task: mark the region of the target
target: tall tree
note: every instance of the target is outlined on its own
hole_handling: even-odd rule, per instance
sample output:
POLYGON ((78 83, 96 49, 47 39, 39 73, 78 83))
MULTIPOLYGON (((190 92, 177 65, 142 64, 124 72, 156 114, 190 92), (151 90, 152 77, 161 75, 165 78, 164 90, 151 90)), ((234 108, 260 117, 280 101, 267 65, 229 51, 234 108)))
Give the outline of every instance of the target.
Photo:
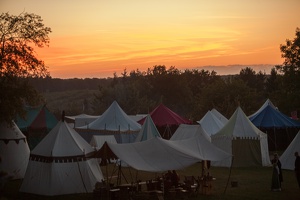
POLYGON ((0 111, 1 109, 0 121, 6 121, 10 123, 12 119, 14 119, 16 115, 24 115, 24 103, 33 103, 38 95, 36 91, 32 88, 28 82, 28 77, 45 77, 49 75, 46 67, 43 61, 38 59, 34 47, 41 48, 48 45, 50 41, 48 35, 51 31, 50 27, 45 27, 40 16, 34 14, 22 13, 17 16, 11 15, 8 13, 2 13, 0 16, 0 95, 0 111))
POLYGON ((279 70, 279 72, 283 73, 283 88, 284 94, 282 95, 286 98, 280 104, 281 108, 283 108, 288 115, 290 111, 300 110, 300 100, 299 102, 300 96, 300 54, 300 28, 296 28, 295 38, 293 40, 287 39, 285 44, 280 44, 281 55, 284 60, 283 64, 275 67, 279 70))

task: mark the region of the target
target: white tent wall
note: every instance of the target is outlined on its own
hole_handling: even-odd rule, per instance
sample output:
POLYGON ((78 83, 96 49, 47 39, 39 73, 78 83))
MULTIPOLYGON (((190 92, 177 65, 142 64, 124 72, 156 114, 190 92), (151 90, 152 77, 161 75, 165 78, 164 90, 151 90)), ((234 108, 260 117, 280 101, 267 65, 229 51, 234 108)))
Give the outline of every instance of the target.
POLYGON ((295 166, 295 161, 296 157, 294 155, 295 151, 296 152, 300 153, 300 131, 299 131, 293 140, 287 148, 280 157, 280 160, 282 165, 282 169, 293 170, 294 170, 295 166))
POLYGON ((98 150, 102 147, 105 142, 112 143, 117 143, 117 142, 114 136, 112 135, 94 135, 92 138, 90 143, 92 147, 94 147, 98 150))
POLYGON ((233 154, 233 162, 232 164, 230 159, 229 159, 217 162, 212 162, 211 165, 213 166, 230 167, 231 165, 234 167, 242 167, 263 166, 268 166, 270 162, 270 160, 265 160, 270 157, 265 155, 264 156, 262 149, 260 148, 264 145, 260 143, 266 141, 253 138, 252 139, 248 138, 249 139, 243 138, 236 138, 222 137, 224 138, 214 139, 213 143, 218 147, 222 149, 227 152, 229 152, 233 154))
POLYGON ((58 163, 54 162, 50 163, 33 161, 30 161, 28 167, 26 175, 31 178, 24 179, 19 192, 31 193, 41 195, 51 196, 68 194, 79 193, 89 193, 93 192, 96 182, 100 182, 103 178, 99 165, 95 159, 91 159, 86 161, 63 163, 58 163))
POLYGON ((6 172, 8 176, 12 179, 20 179, 24 178, 25 173, 28 163, 30 151, 26 138, 22 133, 13 121, 12 127, 5 123, 1 123, 0 128, 0 155, 1 159, 0 166, 0 171, 6 172))
POLYGON ((29 158, 30 150, 27 143, 25 139, 17 142, 13 140, 10 140, 7 144, 2 140, 0 140, 0 154, 1 160, 0 167, 1 171, 3 171, 7 173, 7 175, 13 179, 20 179, 24 178, 25 173, 28 163, 29 158))
POLYGON ((171 140, 181 140, 191 138, 199 135, 202 136, 209 141, 211 141, 211 138, 209 134, 203 129, 201 125, 195 125, 181 124, 176 130, 170 139, 171 140))
MULTIPOLYGON (((217 137, 219 138, 215 138, 212 143, 217 147, 223 150, 228 153, 232 154, 234 157, 232 150, 232 139, 229 137, 217 137)), ((227 158, 229 159, 226 159, 218 161, 212 161, 211 164, 213 166, 225 167, 229 167, 231 166, 232 158, 227 158)))
POLYGON ((114 136, 117 143, 130 143, 134 142, 138 134, 138 131, 119 132, 117 131, 99 130, 92 130, 76 129, 76 130, 83 139, 89 143, 91 142, 93 136, 114 136))
POLYGON ((268 142, 268 137, 266 134, 265 136, 261 136, 260 139, 261 155, 262 162, 262 166, 271 166, 270 155, 269 157, 268 142))

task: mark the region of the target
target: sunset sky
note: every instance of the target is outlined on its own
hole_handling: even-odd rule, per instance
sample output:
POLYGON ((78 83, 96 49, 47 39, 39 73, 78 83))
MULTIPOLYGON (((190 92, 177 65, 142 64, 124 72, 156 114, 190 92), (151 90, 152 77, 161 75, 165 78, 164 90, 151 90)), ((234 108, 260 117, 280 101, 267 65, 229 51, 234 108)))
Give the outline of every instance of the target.
POLYGON ((283 62, 279 48, 280 44, 284 44, 286 39, 294 39, 296 27, 300 27, 300 0, 153 0, 149 1, 145 0, 39 0, 0 0, 0 11, 16 15, 24 12, 33 13, 41 16, 45 25, 53 29, 50 35, 50 46, 37 50, 37 56, 45 62, 52 77, 57 78, 93 78, 112 77, 115 71, 119 76, 126 67, 128 72, 134 69, 145 71, 155 65, 164 65, 168 68, 174 66, 181 70, 195 68, 199 69, 214 70, 219 74, 230 74, 239 73, 241 66, 249 66, 258 72, 260 70, 270 73, 270 67, 283 62))

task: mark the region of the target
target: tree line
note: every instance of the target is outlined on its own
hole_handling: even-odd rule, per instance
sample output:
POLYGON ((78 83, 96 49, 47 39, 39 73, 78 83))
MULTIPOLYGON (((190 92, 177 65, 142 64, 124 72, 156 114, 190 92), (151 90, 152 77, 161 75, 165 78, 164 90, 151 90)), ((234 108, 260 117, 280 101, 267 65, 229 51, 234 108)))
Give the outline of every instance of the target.
MULTIPOLYGON (((79 100, 85 108, 84 113, 98 115, 103 113, 115 99, 126 113, 132 115, 149 113, 157 106, 162 103, 178 114, 194 121, 201 119, 209 109, 215 108, 225 116, 229 118, 239 105, 248 116, 257 111, 268 98, 284 113, 289 116, 292 111, 299 110, 299 101, 294 101, 290 96, 297 95, 298 91, 289 89, 285 81, 284 74, 280 73, 280 68, 275 66, 271 70, 269 75, 260 71, 258 73, 249 67, 242 69, 239 74, 235 75, 219 76, 216 71, 211 71, 195 69, 187 69, 182 71, 172 66, 168 68, 163 65, 156 65, 146 71, 141 71, 137 69, 129 72, 125 69, 119 77, 115 72, 113 78, 99 79, 95 78, 91 79, 52 79, 52 77, 31 79, 30 83, 41 93, 54 92, 60 92, 74 90, 95 90, 90 98, 87 97, 79 100)), ((69 109, 68 113, 77 114, 69 109)))

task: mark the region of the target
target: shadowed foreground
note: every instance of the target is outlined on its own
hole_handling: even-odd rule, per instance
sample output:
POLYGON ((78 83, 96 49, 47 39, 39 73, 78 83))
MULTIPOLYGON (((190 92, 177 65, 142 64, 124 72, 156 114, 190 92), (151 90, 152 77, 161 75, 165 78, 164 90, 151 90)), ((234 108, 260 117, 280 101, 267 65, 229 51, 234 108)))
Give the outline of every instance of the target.
MULTIPOLYGON (((284 181, 282 185, 282 192, 273 192, 270 190, 272 169, 269 167, 247 168, 232 168, 231 175, 229 182, 228 182, 228 177, 230 172, 229 168, 224 168, 212 167, 209 171, 212 176, 216 178, 216 179, 213 183, 211 194, 207 195, 201 194, 201 192, 195 196, 189 197, 189 199, 200 200, 212 199, 233 200, 237 199, 250 200, 268 200, 279 199, 300 200, 300 190, 297 185, 296 179, 294 175, 294 171, 283 170, 283 177, 284 181), (237 182, 237 187, 231 187, 231 181, 237 182), (228 185, 226 192, 225 191, 227 181, 228 185)), ((94 194, 78 194, 49 197, 27 194, 18 193, 19 188, 21 184, 21 180, 7 182, 4 188, 3 194, 1 194, 1 199, 53 199, 58 200, 62 199, 66 200, 70 199, 74 200, 85 199, 100 199, 98 198, 94 198, 94 194)), ((144 181, 163 175, 162 174, 137 171, 129 168, 123 167, 122 172, 126 178, 122 177, 121 182, 126 183, 125 178, 129 183, 138 179, 144 181)), ((180 177, 183 181, 185 176, 193 176, 197 177, 201 175, 201 164, 198 163, 183 170, 179 170, 177 171, 180 177)), ((105 178, 107 169, 109 175, 113 174, 115 177, 118 171, 113 165, 109 165, 109 168, 101 167, 105 178)), ((116 183, 116 179, 112 179, 112 183, 116 183)), ((173 199, 174 197, 171 198, 165 197, 165 199, 173 199)))

